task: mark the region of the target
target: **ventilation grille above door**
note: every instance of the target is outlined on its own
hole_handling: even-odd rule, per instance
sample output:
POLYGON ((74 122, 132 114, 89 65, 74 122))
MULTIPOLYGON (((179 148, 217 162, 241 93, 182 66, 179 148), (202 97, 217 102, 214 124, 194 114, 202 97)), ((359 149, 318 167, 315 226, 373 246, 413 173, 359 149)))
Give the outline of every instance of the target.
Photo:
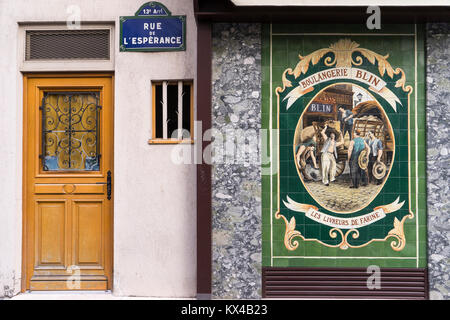
POLYGON ((26 31, 26 60, 53 60, 76 59, 94 59, 109 60, 110 56, 110 30, 56 30, 34 31, 26 31))

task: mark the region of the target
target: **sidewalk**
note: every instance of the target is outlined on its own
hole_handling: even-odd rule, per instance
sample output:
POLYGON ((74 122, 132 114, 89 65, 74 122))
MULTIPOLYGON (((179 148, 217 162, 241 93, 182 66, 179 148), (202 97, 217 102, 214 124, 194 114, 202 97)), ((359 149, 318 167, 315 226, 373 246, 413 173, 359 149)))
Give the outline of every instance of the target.
POLYGON ((113 295, 111 291, 76 291, 72 292, 62 291, 55 291, 47 292, 39 291, 30 292, 22 293, 11 298, 7 298, 4 300, 186 300, 184 299, 192 300, 196 300, 193 298, 178 298, 156 297, 146 297, 124 296, 117 296, 113 295))

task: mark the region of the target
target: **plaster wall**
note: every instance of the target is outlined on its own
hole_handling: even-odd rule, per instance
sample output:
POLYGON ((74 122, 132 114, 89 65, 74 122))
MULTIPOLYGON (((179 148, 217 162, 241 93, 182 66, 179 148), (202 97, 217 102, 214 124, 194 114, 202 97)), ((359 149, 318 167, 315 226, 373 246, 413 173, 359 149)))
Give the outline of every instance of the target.
MULTIPOLYGON (((0 101, 1 105, 0 134, 4 138, 0 146, 0 195, 0 297, 16 295, 20 290, 22 250, 22 123, 23 95, 22 74, 19 69, 21 56, 18 51, 23 38, 19 38, 19 23, 65 23, 72 13, 67 9, 72 5, 78 6, 82 22, 109 23, 114 25, 115 41, 113 47, 114 61, 113 68, 115 80, 114 95, 114 277, 113 295, 169 297, 194 297, 196 292, 196 169, 194 164, 180 165, 172 162, 172 152, 176 145, 150 145, 146 142, 151 136, 151 80, 181 79, 196 79, 196 28, 192 1, 174 0, 162 1, 174 15, 187 15, 187 51, 152 53, 119 52, 119 16, 132 16, 145 1, 96 0, 44 0, 0 0, 0 73, 0 101)), ((186 145, 184 149, 192 149, 192 145, 186 145)))

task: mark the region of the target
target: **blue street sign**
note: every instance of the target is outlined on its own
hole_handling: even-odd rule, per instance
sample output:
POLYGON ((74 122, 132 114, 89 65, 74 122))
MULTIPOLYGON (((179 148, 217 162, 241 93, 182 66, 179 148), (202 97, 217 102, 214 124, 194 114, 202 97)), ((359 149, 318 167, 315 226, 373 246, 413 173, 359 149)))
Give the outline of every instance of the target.
POLYGON ((137 11, 135 16, 128 16, 120 17, 120 51, 178 51, 185 50, 186 45, 185 41, 186 27, 186 16, 172 16, 169 10, 161 4, 156 2, 150 2, 145 4, 137 11))

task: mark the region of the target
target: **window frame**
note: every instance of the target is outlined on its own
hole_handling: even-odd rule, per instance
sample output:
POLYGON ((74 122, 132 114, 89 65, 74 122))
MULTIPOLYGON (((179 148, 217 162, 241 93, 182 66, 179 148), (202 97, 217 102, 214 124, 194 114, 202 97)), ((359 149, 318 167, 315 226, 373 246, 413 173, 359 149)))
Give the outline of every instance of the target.
POLYGON ((67 22, 19 22, 18 39, 18 46, 17 55, 20 72, 64 72, 83 71, 87 72, 92 71, 114 71, 115 59, 115 31, 114 22, 105 21, 101 23, 81 23, 80 30, 109 30, 110 43, 109 54, 109 59, 50 59, 26 60, 26 37, 27 31, 50 31, 67 30, 67 22))
MULTIPOLYGON (((179 79, 173 80, 159 80, 151 81, 152 103, 152 124, 151 137, 148 141, 149 144, 194 144, 194 81, 191 79, 179 79), (161 85, 166 81, 167 86, 182 83, 182 86, 187 85, 190 87, 190 105, 189 109, 190 117, 189 130, 190 134, 189 138, 185 138, 183 139, 167 137, 168 138, 160 138, 156 137, 156 93, 155 95, 157 85, 161 85)), ((183 106, 180 107, 183 108, 183 106)))

